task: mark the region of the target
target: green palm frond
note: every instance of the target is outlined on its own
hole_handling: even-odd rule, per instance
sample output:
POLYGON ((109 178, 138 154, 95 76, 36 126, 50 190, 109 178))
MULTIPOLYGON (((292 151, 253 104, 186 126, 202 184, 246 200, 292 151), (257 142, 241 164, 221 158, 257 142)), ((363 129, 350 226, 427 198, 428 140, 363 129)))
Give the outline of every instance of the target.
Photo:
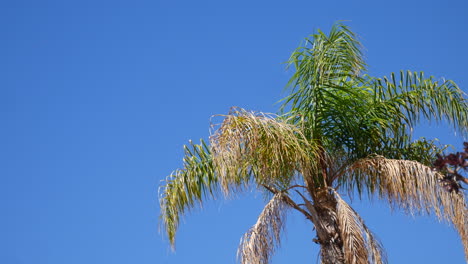
MULTIPOLYGON (((296 122, 307 121, 307 129, 315 126, 321 120, 317 120, 316 116, 320 114, 320 110, 326 102, 326 98, 331 89, 349 92, 349 87, 345 84, 359 77, 360 73, 366 69, 361 50, 361 45, 354 33, 349 30, 345 25, 337 22, 332 28, 328 35, 320 31, 306 39, 305 45, 296 49, 293 53, 289 60, 289 65, 293 65, 296 71, 288 83, 288 85, 292 90, 291 94, 283 100, 282 110, 290 106, 293 114, 302 115, 296 119, 296 122)), ((305 130, 306 134, 312 133, 305 130)))
POLYGON ((426 121, 436 121, 447 120, 461 135, 466 135, 468 127, 468 102, 464 97, 464 93, 452 81, 436 81, 431 77, 426 79, 422 73, 400 72, 399 80, 393 73, 390 78, 379 79, 365 78, 365 82, 355 87, 353 94, 335 95, 322 111, 322 119, 327 121, 321 123, 321 131, 325 131, 328 139, 334 144, 334 148, 340 149, 344 148, 350 159, 362 158, 372 153, 382 155, 391 158, 401 158, 402 151, 411 147, 413 143, 412 131, 422 118, 426 121), (346 99, 352 96, 353 100, 346 99))
POLYGON ((447 120, 459 132, 466 136, 468 129, 468 103, 462 90, 452 81, 437 81, 432 77, 426 78, 422 72, 401 72, 397 77, 394 73, 381 79, 360 74, 365 70, 359 43, 354 34, 349 33, 343 25, 337 23, 328 37, 322 31, 312 36, 313 40, 308 39, 305 45, 297 49, 291 57, 290 64, 295 65, 296 71, 288 84, 292 89, 292 93, 284 99, 282 108, 291 107, 290 115, 294 117, 290 121, 301 126, 307 138, 319 140, 329 152, 347 153, 350 159, 360 159, 372 153, 384 155, 409 146, 412 142, 412 131, 422 118, 428 121, 436 121, 447 120))
POLYGON ((296 71, 289 84, 294 88, 302 89, 307 87, 314 88, 319 85, 333 83, 337 80, 345 78, 358 76, 361 71, 365 70, 366 66, 361 51, 361 44, 357 39, 356 35, 344 24, 338 23, 333 26, 328 35, 319 30, 318 33, 314 34, 305 40, 305 45, 296 49, 291 56, 289 60, 289 64, 295 67, 296 71))
POLYGON ((252 263, 259 264, 268 264, 271 257, 278 246, 279 246, 281 233, 283 231, 287 207, 286 203, 284 201, 284 194, 280 192, 274 195, 272 199, 267 204, 262 211, 256 223, 242 238, 238 250, 238 258, 242 264, 248 264, 252 263))
POLYGON ((371 83, 375 94, 374 102, 377 108, 387 112, 394 116, 391 120, 395 123, 399 118, 399 122, 407 125, 406 129, 411 129, 418 123, 421 117, 425 118, 428 121, 437 121, 445 120, 451 123, 455 129, 465 135, 468 128, 468 102, 463 91, 452 81, 436 81, 433 77, 425 78, 423 72, 405 72, 401 71, 398 77, 393 72, 389 78, 385 77, 382 79, 371 79, 371 83))
POLYGON ((400 159, 416 161, 426 166, 432 166, 435 158, 437 154, 443 153, 448 147, 448 145, 441 145, 437 139, 431 140, 425 138, 421 138, 414 141, 408 145, 398 149, 394 147, 390 146, 387 147, 388 151, 382 154, 387 158, 396 159, 400 159))
POLYGON ((209 195, 214 195, 219 188, 218 179, 214 172, 211 152, 209 148, 202 139, 200 144, 194 144, 190 141, 190 146, 184 146, 185 156, 183 160, 184 164, 183 169, 175 170, 166 180, 159 190, 160 198, 161 217, 163 226, 167 234, 172 246, 174 246, 175 240, 175 234, 180 220, 180 216, 187 210, 194 207, 197 202, 202 202, 202 199, 209 195))

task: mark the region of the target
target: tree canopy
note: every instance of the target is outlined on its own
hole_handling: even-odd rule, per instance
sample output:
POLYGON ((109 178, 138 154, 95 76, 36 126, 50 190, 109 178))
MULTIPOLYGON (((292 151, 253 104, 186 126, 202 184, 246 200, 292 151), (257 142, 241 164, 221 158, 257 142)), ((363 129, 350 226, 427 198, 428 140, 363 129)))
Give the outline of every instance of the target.
MULTIPOLYGON (((208 143, 202 140, 199 144, 191 143, 186 147, 183 167, 173 172, 160 188, 161 219, 171 244, 175 244, 175 234, 182 214, 213 196, 228 195, 252 188, 257 188, 270 194, 270 199, 255 224, 242 238, 238 253, 241 263, 268 263, 280 240, 288 208, 298 211, 311 221, 316 231, 316 243, 320 245, 322 263, 387 263, 386 255, 381 245, 358 214, 341 196, 343 194, 382 199, 395 209, 400 209, 409 214, 430 214, 454 224, 460 235, 468 257, 468 244, 467 206, 463 191, 451 191, 446 188, 446 171, 434 169, 433 162, 444 149, 434 141, 413 138, 412 131, 419 122, 436 122, 445 121, 451 124, 454 130, 466 136, 468 131, 468 104, 463 92, 453 81, 425 77, 422 72, 400 71, 381 78, 369 76, 358 37, 344 24, 336 23, 328 34, 319 31, 306 39, 303 44, 292 53, 288 64, 296 70, 288 84, 290 92, 276 115, 255 112, 233 107, 220 124, 215 124, 208 143)), ((458 182, 466 178, 459 174, 458 182)))

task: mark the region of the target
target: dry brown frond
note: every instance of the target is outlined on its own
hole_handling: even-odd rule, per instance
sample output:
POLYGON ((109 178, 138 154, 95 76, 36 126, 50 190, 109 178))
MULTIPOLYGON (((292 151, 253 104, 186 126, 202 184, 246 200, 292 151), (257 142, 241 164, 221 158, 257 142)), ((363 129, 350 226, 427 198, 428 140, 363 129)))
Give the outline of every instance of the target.
POLYGON ((284 228, 284 223, 287 206, 284 202, 284 193, 276 193, 264 208, 259 217, 255 225, 249 229, 249 230, 242 238, 238 250, 238 257, 242 264, 268 264, 270 259, 274 252, 275 248, 279 246, 280 242, 280 236, 281 232, 284 228))
POLYGON ((229 193, 232 188, 241 187, 249 183, 251 175, 256 183, 270 185, 280 184, 287 185, 298 172, 302 174, 310 170, 315 163, 314 156, 316 156, 313 146, 306 140, 302 133, 297 127, 261 113, 249 112, 235 107, 224 119, 222 123, 215 133, 210 137, 215 168, 225 193, 229 193))
POLYGON ((435 214, 439 220, 445 220, 452 223, 458 231, 461 237, 465 251, 465 255, 468 261, 468 214, 466 202, 463 192, 458 193, 445 191, 438 182, 443 176, 429 167, 414 161, 389 159, 379 156, 372 157, 360 160, 353 164, 349 170, 349 174, 345 176, 350 191, 353 186, 351 182, 356 184, 358 189, 362 189, 366 188, 370 195, 377 193, 380 198, 387 201, 392 207, 403 208, 407 214, 435 214))
POLYGON ((387 263, 386 255, 381 245, 377 239, 375 239, 372 233, 367 227, 361 217, 335 192, 335 196, 337 199, 337 212, 340 235, 343 241, 343 250, 345 261, 346 263, 355 264, 366 264, 371 263, 376 264, 387 263))

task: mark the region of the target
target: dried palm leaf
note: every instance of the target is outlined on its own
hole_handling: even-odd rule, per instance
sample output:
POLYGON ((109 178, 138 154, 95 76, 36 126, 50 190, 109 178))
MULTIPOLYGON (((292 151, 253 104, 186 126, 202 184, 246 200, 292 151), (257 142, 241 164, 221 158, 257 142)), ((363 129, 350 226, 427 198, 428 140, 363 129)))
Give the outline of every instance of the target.
POLYGON ((219 178, 224 192, 228 194, 231 189, 244 186, 249 183, 252 175, 255 182, 259 184, 288 186, 298 172, 303 175, 307 175, 315 165, 317 154, 312 144, 308 142, 299 129, 293 125, 283 122, 276 118, 260 113, 249 112, 238 108, 233 108, 229 115, 225 116, 224 120, 220 126, 210 138, 212 147, 214 167, 219 178))
POLYGON ((352 165, 349 169, 349 174, 345 176, 348 186, 348 190, 352 190, 354 186, 361 190, 366 189, 370 195, 376 194, 382 199, 387 201, 392 208, 402 208, 407 214, 435 214, 439 220, 445 220, 453 224, 459 233, 465 249, 465 255, 468 261, 468 214, 466 201, 463 193, 448 192, 440 185, 439 181, 444 176, 429 167, 415 161, 387 159, 380 156, 376 156, 359 160, 352 165))
POLYGON ((374 237, 372 233, 364 223, 363 219, 335 192, 335 196, 337 200, 337 215, 339 226, 340 235, 343 242, 343 250, 345 261, 346 263, 355 264, 369 264, 367 263, 378 264, 387 263, 385 251, 379 241, 374 237))
POLYGON ((284 228, 284 224, 287 206, 284 202, 284 193, 276 193, 265 207, 258 218, 256 223, 242 238, 238 250, 238 257, 242 264, 268 264, 270 259, 273 254, 275 249, 279 246, 281 232, 284 228))

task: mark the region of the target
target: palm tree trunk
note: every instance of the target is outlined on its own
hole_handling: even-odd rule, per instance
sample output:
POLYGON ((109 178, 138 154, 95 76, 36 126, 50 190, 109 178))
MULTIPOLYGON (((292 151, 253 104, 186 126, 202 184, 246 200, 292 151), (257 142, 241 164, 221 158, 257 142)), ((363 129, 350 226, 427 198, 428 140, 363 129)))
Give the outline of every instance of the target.
POLYGON ((323 264, 345 264, 344 258, 343 247, 343 243, 339 232, 337 220, 337 216, 335 210, 330 208, 325 208, 321 206, 314 206, 317 213, 319 223, 315 224, 317 232, 317 239, 315 240, 321 247, 321 260, 323 264))
POLYGON ((343 242, 340 234, 337 220, 336 205, 337 203, 335 198, 327 192, 323 192, 317 202, 316 200, 313 205, 310 202, 306 202, 307 207, 312 217, 312 221, 316 229, 317 238, 313 241, 321 245, 321 260, 322 264, 345 264, 343 248, 343 242))

